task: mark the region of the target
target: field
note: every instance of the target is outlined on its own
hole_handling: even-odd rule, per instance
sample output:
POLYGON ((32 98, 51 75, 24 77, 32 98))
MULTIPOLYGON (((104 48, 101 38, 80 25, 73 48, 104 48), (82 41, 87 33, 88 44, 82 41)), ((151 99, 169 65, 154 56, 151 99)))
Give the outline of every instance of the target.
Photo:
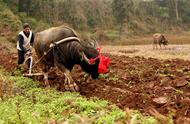
MULTIPOLYGON (((74 70, 72 71, 72 75, 74 79, 80 87, 80 94, 88 98, 96 97, 100 99, 106 100, 117 105, 117 106, 125 111, 132 109, 138 110, 145 115, 151 115, 160 120, 165 120, 165 123, 168 118, 172 118, 176 124, 186 124, 190 123, 190 45, 169 45, 167 49, 163 49, 153 50, 151 45, 137 45, 135 46, 131 45, 129 46, 102 46, 102 52, 111 58, 111 62, 110 71, 108 74, 100 75, 99 80, 92 80, 87 74, 82 71, 79 66, 75 66, 74 70)), ((0 63, 7 71, 11 72, 15 68, 16 64, 16 53, 13 53, 5 47, 1 47, 0 63)), ((56 89, 61 91, 65 91, 63 85, 64 77, 58 70, 52 69, 50 73, 50 85, 56 89)), ((42 77, 37 77, 33 79, 43 82, 42 77)), ((37 72, 40 70, 35 68, 36 69, 32 70, 37 72)), ((40 85, 43 87, 43 84, 40 85)))

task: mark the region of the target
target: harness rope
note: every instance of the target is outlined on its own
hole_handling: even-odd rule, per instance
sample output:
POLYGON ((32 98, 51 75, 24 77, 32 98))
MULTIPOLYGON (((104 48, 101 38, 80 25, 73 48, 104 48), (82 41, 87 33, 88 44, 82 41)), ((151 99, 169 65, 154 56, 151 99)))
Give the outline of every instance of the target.
POLYGON ((38 60, 33 66, 32 64, 32 68, 36 66, 43 58, 45 56, 51 51, 53 47, 51 47, 47 52, 43 52, 45 53, 41 56, 40 60, 39 58, 38 60))

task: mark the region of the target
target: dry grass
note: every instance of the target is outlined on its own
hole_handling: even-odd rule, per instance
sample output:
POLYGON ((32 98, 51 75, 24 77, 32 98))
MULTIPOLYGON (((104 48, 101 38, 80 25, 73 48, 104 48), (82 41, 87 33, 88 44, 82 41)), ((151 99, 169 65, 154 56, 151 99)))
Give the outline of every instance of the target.
POLYGON ((1 48, 0 49, 3 50, 5 49, 6 53, 7 52, 13 53, 14 51, 14 53, 17 52, 16 45, 16 43, 12 43, 10 42, 5 38, 0 36, 0 46, 1 48))

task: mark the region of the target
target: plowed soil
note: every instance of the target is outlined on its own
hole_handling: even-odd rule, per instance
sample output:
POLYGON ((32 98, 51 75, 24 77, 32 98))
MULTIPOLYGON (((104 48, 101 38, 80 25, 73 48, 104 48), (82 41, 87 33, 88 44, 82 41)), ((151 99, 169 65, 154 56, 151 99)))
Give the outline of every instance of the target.
MULTIPOLYGON (((172 113, 175 123, 182 123, 178 120, 185 118, 190 118, 190 61, 181 59, 165 59, 167 60, 152 58, 146 58, 137 56, 135 57, 129 57, 125 55, 115 55, 108 53, 105 54, 110 57, 111 61, 110 72, 104 75, 101 75, 99 79, 95 80, 91 79, 88 75, 81 70, 79 66, 75 66, 72 72, 72 76, 80 88, 80 94, 88 98, 95 97, 106 100, 119 106, 121 109, 126 110, 127 108, 140 110, 143 113, 147 115, 153 114, 151 110, 155 110, 163 115, 167 115, 172 113)), ((16 53, 12 53, 6 52, 6 49, 1 47, 0 63, 4 68, 10 72, 14 71, 16 64, 16 53)), ((64 91, 64 76, 57 69, 52 69, 49 75, 50 75, 49 79, 51 83, 51 86, 61 91, 64 91)), ((35 79, 43 83, 43 77, 36 77, 35 79)), ((36 72, 41 70, 34 68, 36 72)), ((33 59, 37 61, 37 58, 33 59)))

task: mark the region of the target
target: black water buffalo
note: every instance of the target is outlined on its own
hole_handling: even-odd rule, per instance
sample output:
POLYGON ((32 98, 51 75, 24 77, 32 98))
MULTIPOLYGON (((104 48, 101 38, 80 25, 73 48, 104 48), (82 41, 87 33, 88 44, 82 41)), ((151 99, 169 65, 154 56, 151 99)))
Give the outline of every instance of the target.
POLYGON ((61 70, 64 74, 65 76, 65 80, 64 85, 65 83, 65 89, 71 91, 78 91, 79 89, 77 85, 72 78, 70 74, 70 72, 75 64, 76 64, 80 65, 83 70, 91 75, 92 78, 94 79, 98 78, 99 75, 98 70, 99 59, 96 59, 94 63, 90 63, 89 59, 92 58, 96 58, 99 54, 99 53, 96 49, 96 44, 94 43, 90 43, 91 45, 84 44, 82 41, 80 41, 76 34, 74 30, 68 27, 62 26, 58 27, 54 27, 43 31, 36 34, 35 42, 34 43, 34 47, 38 57, 42 59, 41 64, 42 62, 43 67, 42 69, 44 73, 45 84, 49 87, 48 78, 48 70, 52 67, 56 67, 61 70))
POLYGON ((165 48, 166 50, 166 44, 167 46, 168 42, 164 35, 159 33, 155 33, 154 35, 153 33, 153 49, 155 49, 156 48, 157 50, 157 45, 158 43, 160 47, 160 49, 162 44, 165 48))

